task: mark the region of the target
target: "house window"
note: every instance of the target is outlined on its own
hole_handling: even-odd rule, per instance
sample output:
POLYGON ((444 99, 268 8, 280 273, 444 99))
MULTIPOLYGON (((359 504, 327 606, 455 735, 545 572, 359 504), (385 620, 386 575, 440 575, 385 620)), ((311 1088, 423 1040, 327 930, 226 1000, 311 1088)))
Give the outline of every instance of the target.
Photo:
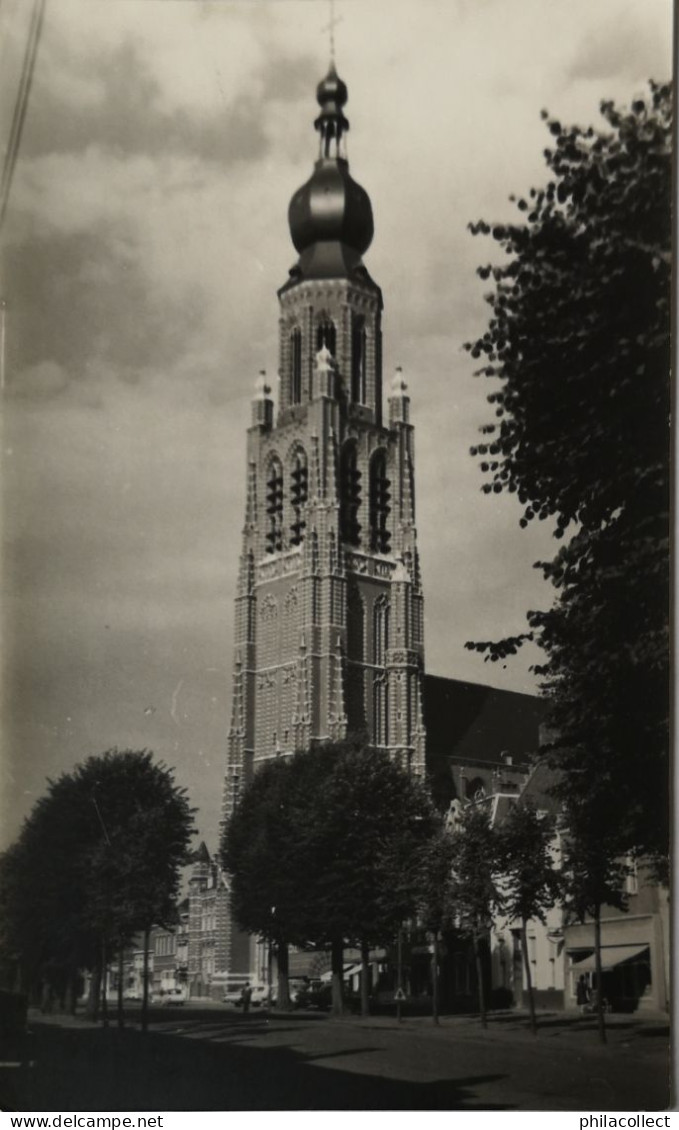
POLYGON ((360 544, 361 527, 359 521, 359 512, 361 504, 361 473, 357 465, 357 444, 353 441, 349 441, 342 449, 340 464, 340 489, 341 493, 340 514, 340 521, 341 533, 343 540, 350 545, 356 546, 360 544))
POLYGON ((388 527, 388 522, 390 511, 390 481, 387 477, 386 470, 386 452, 382 447, 373 456, 370 466, 370 539, 371 549, 377 552, 389 553, 391 536, 388 527))
POLYGON ((625 893, 628 895, 638 895, 638 880, 637 861, 629 856, 626 861, 627 871, 625 878, 625 893))
POLYGON ((306 455, 303 450, 298 450, 295 454, 292 467, 290 493, 293 516, 290 541, 292 545, 299 545, 303 539, 306 522, 303 511, 308 498, 308 468, 306 455))
POLYGON ((299 328, 295 328, 290 335, 290 358, 291 370, 290 393, 290 400, 293 405, 300 404, 302 397, 302 345, 301 332, 299 328))
POLYGON ((283 469, 279 460, 275 458, 270 461, 267 483, 266 508, 267 520, 266 547, 267 552, 271 553, 281 550, 283 545, 283 469))

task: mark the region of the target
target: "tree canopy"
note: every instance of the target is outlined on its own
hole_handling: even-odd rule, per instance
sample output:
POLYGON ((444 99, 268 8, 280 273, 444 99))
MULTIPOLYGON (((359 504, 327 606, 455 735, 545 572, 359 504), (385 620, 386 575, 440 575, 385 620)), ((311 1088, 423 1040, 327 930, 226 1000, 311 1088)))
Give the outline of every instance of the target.
POLYGON ((616 833, 620 850, 634 849, 665 858, 668 844, 669 568, 670 397, 671 87, 651 83, 648 97, 634 102, 628 111, 601 103, 606 129, 567 127, 544 115, 554 145, 544 153, 550 176, 546 187, 517 200, 521 223, 469 225, 474 234, 492 235, 507 256, 501 264, 481 267, 478 274, 494 280, 488 329, 468 349, 495 386, 488 397, 495 419, 482 427, 484 441, 471 449, 486 477, 484 492, 515 492, 523 506, 521 525, 548 518, 564 543, 551 561, 537 563, 556 591, 551 609, 527 612, 528 630, 501 641, 468 643, 492 660, 513 654, 525 639, 535 639, 547 658, 537 669, 551 704, 552 762, 561 772, 560 796, 573 810, 587 801, 616 833))
POLYGON ((296 871, 302 864, 297 831, 294 826, 295 813, 302 798, 294 797, 295 783, 291 762, 288 758, 273 760, 264 765, 245 789, 229 822, 221 848, 222 863, 230 878, 231 909, 241 928, 276 943, 298 943, 304 941, 298 930, 300 911, 299 899, 301 887, 296 871))
POLYGON ((305 755, 304 770, 311 769, 316 785, 301 834, 302 845, 308 860, 305 881, 313 883, 313 897, 308 906, 307 932, 319 946, 341 936, 348 945, 367 942, 373 945, 390 941, 399 924, 414 913, 416 901, 416 862, 418 848, 430 835, 436 819, 424 788, 384 752, 368 749, 360 743, 349 743, 305 755))
POLYGON ((179 868, 187 861, 190 841, 194 833, 193 814, 184 791, 175 784, 172 771, 153 761, 151 753, 113 750, 94 757, 52 782, 24 824, 18 842, 3 856, 0 868, 0 899, 6 922, 4 944, 12 950, 29 982, 55 969, 72 976, 79 968, 92 968, 100 959, 103 945, 111 953, 140 931, 173 920, 179 886, 179 868))
POLYGON ((560 890, 552 849, 555 832, 555 823, 549 816, 541 814, 528 800, 513 805, 497 830, 499 864, 502 874, 502 906, 507 918, 526 921, 534 918, 545 923, 545 913, 557 900, 560 890))
POLYGON ((473 939, 476 964, 479 1009, 482 1025, 487 1025, 483 959, 483 947, 491 926, 494 912, 502 909, 502 900, 497 881, 499 868, 498 837, 491 823, 488 808, 470 803, 462 809, 459 821, 451 837, 452 871, 449 890, 456 924, 460 931, 473 939))
POLYGON ((303 752, 264 766, 245 790, 226 831, 222 853, 224 867, 230 874, 234 914, 242 927, 282 943, 322 947, 363 946, 391 941, 400 923, 415 912, 417 900, 417 852, 437 822, 425 789, 385 754, 352 740, 303 752))
POLYGON ((541 813, 528 801, 521 801, 512 807, 497 831, 498 857, 501 873, 502 908, 508 919, 520 922, 523 954, 532 1030, 536 1032, 537 1028, 531 966, 528 951, 527 922, 532 919, 546 923, 546 911, 555 904, 560 892, 559 875, 555 868, 552 846, 555 830, 554 821, 546 814, 541 813))

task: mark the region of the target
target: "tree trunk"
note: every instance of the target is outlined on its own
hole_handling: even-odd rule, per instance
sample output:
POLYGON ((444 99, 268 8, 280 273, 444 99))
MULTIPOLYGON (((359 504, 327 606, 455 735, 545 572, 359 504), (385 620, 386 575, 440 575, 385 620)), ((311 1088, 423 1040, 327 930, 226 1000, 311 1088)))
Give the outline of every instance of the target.
POLYGON ((148 983, 149 977, 149 948, 150 928, 144 929, 143 942, 143 987, 141 1017, 141 1030, 145 1033, 148 1029, 148 1007, 149 987, 148 983))
POLYGON ((434 930, 433 935, 432 970, 432 1020, 434 1025, 439 1025, 439 930, 434 930))
POLYGON ((52 1012, 53 992, 51 984, 46 978, 42 983, 41 992, 41 1002, 40 1009, 43 1014, 52 1012))
POLYGON ((369 986, 370 970, 369 963, 369 945, 365 942, 361 944, 361 1016, 366 1017, 370 1015, 369 986))
POLYGON ((594 914, 595 958, 598 1026, 600 1042, 606 1045, 607 1041, 604 1007, 604 1000, 603 995, 601 957, 601 934, 600 905, 596 905, 594 914))
POLYGON ((123 983, 124 973, 124 944, 121 938, 118 959, 118 974, 117 997, 117 1025, 119 1029, 124 1028, 123 983))
POLYGON ((481 935, 475 932, 474 939, 474 947, 477 978, 478 1005, 481 1024, 484 1029, 487 1028, 487 1019, 485 993, 480 944, 481 940, 481 935))
POLYGON ((31 1007, 38 1008, 41 1006, 41 991, 42 987, 41 982, 33 973, 28 983, 29 1002, 31 1007))
POLYGON ((102 968, 101 991, 101 1011, 103 1027, 108 1029, 109 1025, 109 1018, 107 998, 108 980, 108 972, 107 968, 108 960, 107 950, 105 941, 102 944, 102 968))
POLYGON ((331 947, 332 989, 332 1011, 333 1015, 342 1015, 344 1004, 343 997, 343 941, 340 939, 333 939, 331 947))
POLYGON ((72 1016, 76 1014, 76 984, 77 972, 73 970, 68 970, 65 993, 65 1010, 67 1014, 72 1016))
POLYGON ((278 971, 277 972, 277 1009, 281 1011, 289 1011, 291 1007, 289 988, 289 953, 287 941, 279 940, 276 947, 278 971))
POLYGON ((524 967, 526 975, 527 989, 529 1003, 530 1019, 531 1027, 533 1034, 537 1034, 537 1023, 535 1011, 531 970, 528 950, 527 931, 527 925, 526 920, 522 918, 521 923, 521 930, 522 946, 524 958, 524 967))
POLYGON ((86 1015, 89 1020, 96 1022, 99 1015, 99 1005, 102 975, 101 962, 101 957, 97 955, 91 974, 89 990, 88 1002, 86 1010, 86 1015))

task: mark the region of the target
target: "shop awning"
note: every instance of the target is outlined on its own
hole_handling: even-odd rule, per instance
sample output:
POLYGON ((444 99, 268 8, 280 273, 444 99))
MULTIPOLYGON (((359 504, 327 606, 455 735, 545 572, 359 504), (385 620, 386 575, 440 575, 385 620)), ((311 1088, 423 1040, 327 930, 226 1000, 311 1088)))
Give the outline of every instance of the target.
MULTIPOLYGON (((643 955, 649 955, 649 945, 643 945, 631 946, 601 947, 601 962, 602 970, 609 970, 625 962, 630 961, 643 955)), ((577 962, 572 954, 573 971, 579 973, 594 972, 596 968, 595 961, 595 953, 593 952, 577 962)))

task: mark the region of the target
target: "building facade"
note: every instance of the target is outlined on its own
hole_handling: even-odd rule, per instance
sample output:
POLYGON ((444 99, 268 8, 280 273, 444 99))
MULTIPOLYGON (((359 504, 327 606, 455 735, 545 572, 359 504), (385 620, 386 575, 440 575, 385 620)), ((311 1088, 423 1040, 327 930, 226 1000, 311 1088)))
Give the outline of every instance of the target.
MULTIPOLYGON (((332 68, 317 90, 319 153, 311 178, 293 196, 289 209, 290 232, 299 257, 279 292, 279 394, 276 408, 264 375, 258 383, 247 440, 246 505, 236 600, 233 687, 222 824, 228 821, 243 787, 267 760, 359 733, 418 775, 424 773, 425 739, 422 704, 423 608, 415 523, 413 427, 405 381, 397 371, 383 416, 381 315, 383 295, 361 260, 373 237, 372 208, 367 194, 350 176, 345 147, 347 88, 332 68)), ((224 967, 232 972, 252 959, 235 929, 226 921, 224 967)))
MULTIPOLYGON (((612 1012, 660 1013, 669 1009, 670 963, 670 926, 669 891, 659 883, 647 865, 629 860, 625 882, 626 910, 604 905, 601 912, 601 933, 602 995, 612 1012)), ((545 911, 544 922, 534 918, 527 923, 528 959, 535 1003, 539 1008, 578 1009, 577 984, 582 977, 592 998, 597 990, 594 947, 595 941, 594 923, 589 917, 583 922, 570 918, 559 900, 545 911)), ((516 795, 495 789, 471 801, 486 806, 492 824, 501 824, 514 803, 529 803, 555 823, 550 849, 556 870, 561 866, 563 841, 569 830, 562 825, 560 807, 551 792, 557 777, 543 760, 534 764, 516 795)), ((516 1007, 527 1007, 528 994, 520 924, 496 913, 489 936, 489 986, 494 993, 507 990, 506 1000, 516 1007)))

